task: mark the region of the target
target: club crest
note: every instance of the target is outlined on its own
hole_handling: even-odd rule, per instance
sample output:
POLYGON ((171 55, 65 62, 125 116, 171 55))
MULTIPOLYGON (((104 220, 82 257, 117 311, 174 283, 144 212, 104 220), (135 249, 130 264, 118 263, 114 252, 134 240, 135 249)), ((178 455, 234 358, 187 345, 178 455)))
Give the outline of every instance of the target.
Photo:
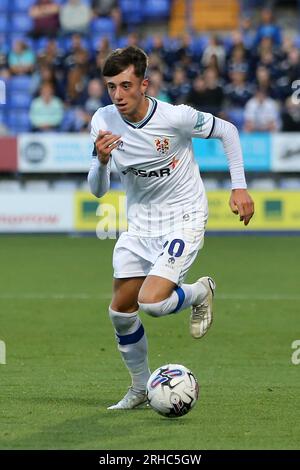
POLYGON ((169 150, 170 146, 170 142, 168 138, 157 138, 156 140, 155 138, 155 143, 157 152, 161 155, 166 155, 169 150))

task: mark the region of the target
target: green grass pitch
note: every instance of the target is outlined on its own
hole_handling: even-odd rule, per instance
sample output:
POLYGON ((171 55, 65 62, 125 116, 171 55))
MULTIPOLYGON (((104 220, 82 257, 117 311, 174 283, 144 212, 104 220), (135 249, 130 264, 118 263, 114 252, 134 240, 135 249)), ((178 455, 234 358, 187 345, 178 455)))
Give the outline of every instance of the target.
POLYGON ((129 385, 129 377, 117 352, 112 328, 107 313, 111 290, 111 258, 114 241, 103 241, 91 238, 43 237, 0 237, 0 340, 6 341, 7 363, 0 366, 0 449, 201 449, 298 449, 300 440, 300 365, 292 365, 292 342, 300 337, 300 291, 299 275, 300 243, 298 237, 207 237, 205 245, 189 274, 187 281, 193 281, 202 275, 210 274, 216 278, 215 321, 209 333, 201 340, 193 340, 188 333, 188 310, 159 320, 141 314, 148 335, 151 370, 168 362, 182 363, 193 370, 201 385, 199 402, 187 416, 172 420, 160 416, 148 408, 120 412, 107 411, 107 407, 122 397, 129 385))

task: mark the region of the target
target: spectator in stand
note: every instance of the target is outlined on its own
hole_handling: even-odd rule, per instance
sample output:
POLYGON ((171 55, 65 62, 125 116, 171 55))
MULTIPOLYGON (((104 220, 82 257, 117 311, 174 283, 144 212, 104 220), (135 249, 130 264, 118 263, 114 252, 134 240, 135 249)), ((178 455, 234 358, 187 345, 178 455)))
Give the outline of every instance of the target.
POLYGON ((210 64, 211 57, 214 56, 217 58, 218 65, 218 69, 222 72, 224 69, 225 65, 225 61, 226 55, 224 46, 221 43, 219 39, 216 35, 214 35, 210 37, 210 38, 208 46, 204 49, 201 61, 202 66, 205 68, 209 66, 210 64))
POLYGON ((71 44, 70 48, 65 55, 63 61, 63 65, 66 71, 67 71, 78 65, 86 66, 89 61, 89 52, 83 45, 81 36, 76 33, 71 36, 71 44))
POLYGON ((102 82, 98 79, 92 79, 88 84, 87 91, 87 95, 84 104, 73 111, 74 112, 73 117, 74 121, 72 130, 76 131, 83 132, 89 131, 89 125, 92 117, 95 112, 100 108, 104 106, 103 98, 104 96, 104 87, 102 82))
POLYGON ((249 57, 247 56, 247 52, 245 48, 242 44, 238 44, 233 47, 228 58, 227 69, 228 76, 230 77, 230 74, 236 71, 243 73, 248 77, 249 71, 249 57))
POLYGON ((218 75, 218 71, 214 68, 210 67, 204 71, 203 75, 205 82, 207 101, 206 107, 206 111, 214 114, 218 116, 221 116, 223 108, 224 102, 224 93, 223 88, 221 85, 220 76, 218 75))
POLYGON ((271 38, 275 46, 280 46, 282 41, 281 30, 274 20, 272 10, 269 8, 263 8, 261 11, 261 23, 257 31, 255 41, 255 45, 258 46, 263 38, 267 37, 271 38))
POLYGON ((72 42, 71 47, 64 59, 64 65, 66 77, 66 93, 67 91, 66 99, 67 103, 72 106, 77 106, 83 103, 84 96, 82 94, 86 87, 88 82, 89 60, 89 51, 83 46, 81 36, 75 33, 72 37, 72 42))
POLYGON ((11 74, 16 75, 30 74, 33 71, 36 59, 34 54, 25 41, 21 40, 16 40, 13 46, 13 50, 9 53, 8 58, 8 64, 11 74))
POLYGON ((185 100, 187 104, 193 107, 198 110, 202 110, 205 111, 207 106, 207 101, 206 88, 205 81, 202 75, 199 74, 193 81, 192 83, 192 87, 190 91, 187 95, 185 100))
POLYGON ((58 47, 57 41, 53 39, 49 39, 44 49, 39 52, 38 57, 39 61, 43 62, 56 69, 61 69, 63 64, 64 52, 60 49, 58 47))
POLYGON ((199 110, 212 113, 218 115, 222 113, 223 104, 224 100, 224 95, 222 87, 219 84, 218 77, 217 73, 215 69, 206 69, 203 75, 198 75, 194 80, 192 84, 192 88, 186 97, 186 103, 199 110))
POLYGON ((256 88, 262 90, 268 96, 274 99, 278 98, 277 88, 272 85, 270 72, 266 67, 262 66, 258 66, 256 70, 256 88))
POLYGON ((170 100, 166 90, 164 87, 163 80, 163 76, 160 70, 155 70, 153 69, 149 74, 149 85, 147 91, 147 95, 154 97, 162 101, 166 102, 170 102, 170 100))
POLYGON ((296 80, 300 80, 300 53, 298 48, 297 47, 293 47, 290 51, 285 65, 286 65, 286 73, 288 77, 290 85, 296 80))
POLYGON ((82 2, 82 0, 69 0, 60 8, 60 23, 63 34, 70 34, 77 33, 84 34, 88 32, 88 28, 92 15, 92 10, 87 4, 82 2))
POLYGON ((251 50, 254 45, 255 39, 256 34, 255 33, 252 22, 252 19, 250 15, 246 15, 241 18, 240 28, 240 32, 242 36, 243 43, 245 47, 247 50, 251 50))
POLYGON ((64 88, 64 84, 57 79, 56 72, 55 68, 49 66, 46 62, 40 61, 35 71, 32 76, 31 80, 30 91, 33 96, 37 96, 41 87, 43 83, 47 82, 51 83, 54 89, 54 94, 63 100, 65 91, 64 88))
POLYGON ((8 48, 6 44, 5 43, 5 36, 6 35, 2 34, 0 36, 0 75, 1 77, 5 77, 5 76, 9 77, 9 72, 8 67, 7 56, 8 48))
POLYGON ((31 35, 36 38, 48 36, 51 37, 55 37, 59 31, 59 5, 53 0, 37 0, 35 5, 30 8, 29 13, 32 18, 34 22, 34 27, 31 35))
POLYGON ((54 95, 54 89, 52 83, 46 82, 42 84, 40 91, 40 96, 33 100, 30 107, 29 116, 33 131, 38 131, 42 132, 58 130, 61 123, 63 119, 64 112, 64 108, 63 103, 59 98, 54 95))
POLYGON ((88 75, 89 73, 90 78, 98 78, 102 76, 102 69, 105 61, 107 57, 110 53, 112 49, 110 43, 109 39, 106 37, 102 37, 99 41, 95 54, 94 60, 90 61, 89 66, 89 70, 88 75))
POLYGON ((261 52, 259 60, 256 65, 256 69, 257 68, 261 66, 265 68, 269 71, 270 76, 272 80, 276 80, 280 75, 280 67, 279 62, 276 57, 274 53, 271 51, 267 51, 267 50, 261 52))
POLYGON ((179 104, 183 103, 185 95, 190 91, 190 84, 188 83, 185 71, 182 67, 176 67, 173 73, 173 78, 172 82, 169 87, 168 92, 169 97, 172 104, 179 104))
POLYGON ((287 132, 300 132, 300 109, 299 96, 297 102, 296 97, 289 97, 285 102, 285 104, 282 115, 282 121, 283 125, 282 127, 282 131, 287 132))
POLYGON ((152 36, 152 43, 148 51, 148 54, 154 54, 160 57, 161 61, 166 65, 164 66, 173 66, 176 61, 176 51, 171 53, 171 55, 169 49, 164 45, 163 36, 157 33, 152 36))
POLYGON ((254 93, 254 89, 253 86, 246 82, 246 74, 242 71, 236 70, 238 71, 233 71, 230 75, 230 81, 225 87, 225 95, 228 108, 232 108, 242 110, 246 104, 252 97, 254 93))
POLYGON ((111 17, 114 21, 118 32, 120 31, 122 24, 122 18, 121 11, 118 5, 118 0, 92 0, 92 8, 94 16, 99 17, 111 17))
POLYGON ((245 121, 244 132, 274 132, 279 131, 281 126, 280 115, 278 106, 277 102, 265 94, 265 91, 258 89, 255 94, 255 96, 248 101, 246 105, 244 115, 245 121))

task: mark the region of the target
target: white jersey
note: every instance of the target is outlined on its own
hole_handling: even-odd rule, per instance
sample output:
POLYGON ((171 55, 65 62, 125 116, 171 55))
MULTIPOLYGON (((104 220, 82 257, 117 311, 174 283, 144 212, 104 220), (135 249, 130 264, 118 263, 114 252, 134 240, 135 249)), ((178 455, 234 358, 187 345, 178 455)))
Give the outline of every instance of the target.
POLYGON ((99 109, 93 116, 91 126, 91 135, 95 142, 100 130, 107 130, 121 137, 121 142, 117 149, 112 150, 112 158, 119 173, 127 195, 128 233, 135 235, 150 237, 157 237, 182 227, 182 221, 186 224, 191 224, 200 217, 204 221, 207 217, 207 200, 197 164, 194 157, 192 143, 192 137, 208 138, 213 131, 215 118, 210 114, 201 112, 185 105, 175 106, 149 97, 152 110, 140 124, 136 127, 123 119, 115 106, 111 105, 99 109))

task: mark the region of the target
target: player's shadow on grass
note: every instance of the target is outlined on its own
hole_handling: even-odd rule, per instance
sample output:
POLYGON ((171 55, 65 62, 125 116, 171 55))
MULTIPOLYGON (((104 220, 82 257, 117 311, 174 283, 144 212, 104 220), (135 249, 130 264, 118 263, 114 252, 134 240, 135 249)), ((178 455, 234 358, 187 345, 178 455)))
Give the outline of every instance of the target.
MULTIPOLYGON (((0 444, 0 448, 9 449, 95 449, 101 450, 110 449, 122 449, 128 437, 128 428, 123 424, 128 420, 132 424, 136 423, 142 431, 147 421, 149 428, 167 430, 176 423, 182 425, 189 423, 175 419, 162 418, 147 406, 140 407, 134 410, 123 411, 111 410, 106 409, 108 404, 106 400, 100 400, 63 397, 40 397, 38 398, 22 399, 22 401, 38 405, 51 405, 50 409, 44 410, 45 419, 59 421, 61 416, 62 421, 55 424, 35 424, 35 416, 39 413, 39 423, 42 422, 40 410, 35 410, 27 417, 28 433, 23 437, 9 439, 9 433, 4 434, 5 440, 0 444), (88 407, 84 416, 72 419, 63 419, 64 414, 70 414, 70 410, 65 410, 63 405, 70 405, 88 407), (39 428, 37 432, 29 432, 35 426, 39 428), (53 411, 57 412, 53 419, 53 411)), ((141 446, 150 444, 146 435, 145 439, 141 446)), ((159 445, 159 435, 157 443, 159 445)))

